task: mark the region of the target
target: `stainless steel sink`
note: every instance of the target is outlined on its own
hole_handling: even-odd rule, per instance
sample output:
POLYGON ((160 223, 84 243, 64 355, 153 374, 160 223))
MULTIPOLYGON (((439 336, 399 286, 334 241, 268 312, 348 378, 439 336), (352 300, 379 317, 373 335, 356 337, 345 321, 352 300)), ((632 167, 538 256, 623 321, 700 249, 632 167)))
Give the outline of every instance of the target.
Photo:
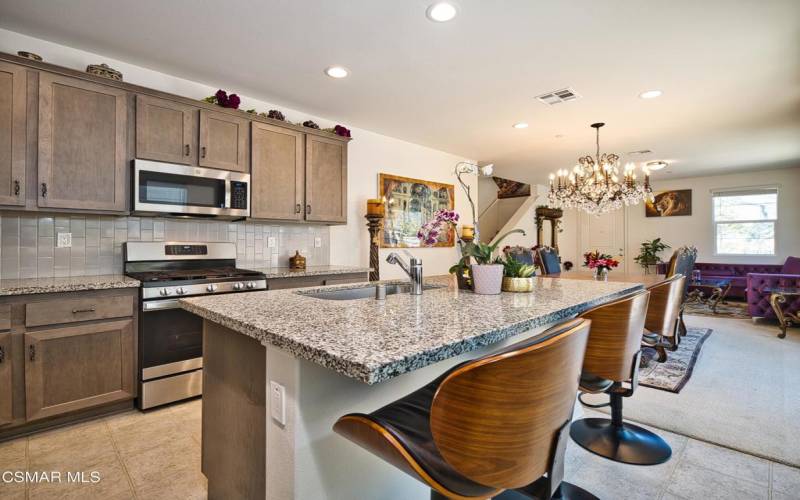
MULTIPOLYGON (((343 289, 327 290, 312 292, 298 292, 299 294, 310 297, 327 300, 352 300, 368 298, 374 298, 376 294, 376 285, 363 286, 363 287, 343 289)), ((389 284, 385 285, 387 295, 400 294, 409 294, 411 290, 411 284, 389 284)), ((440 286, 431 285, 425 285, 422 290, 438 288, 440 286)))

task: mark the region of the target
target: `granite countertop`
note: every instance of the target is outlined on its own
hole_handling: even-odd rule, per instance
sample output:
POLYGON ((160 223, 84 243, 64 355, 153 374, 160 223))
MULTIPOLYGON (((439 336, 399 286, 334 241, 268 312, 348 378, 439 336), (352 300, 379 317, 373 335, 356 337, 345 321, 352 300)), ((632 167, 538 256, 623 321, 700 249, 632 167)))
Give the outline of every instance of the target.
POLYGON ((353 273, 369 273, 372 268, 366 267, 358 267, 327 265, 320 265, 318 266, 309 266, 303 270, 294 270, 287 267, 261 268, 247 268, 247 269, 264 273, 267 279, 276 278, 303 277, 308 276, 346 274, 353 273))
POLYGON ((505 293, 488 297, 458 290, 450 277, 435 277, 426 279, 426 284, 440 285, 440 288, 425 290, 422 296, 403 294, 389 295, 385 301, 377 301, 372 298, 353 300, 325 300, 303 295, 313 291, 355 288, 364 285, 345 285, 288 290, 264 291, 182 299, 180 303, 182 307, 204 318, 256 339, 265 345, 272 344, 293 354, 369 384, 374 384, 523 332, 577 315, 589 308, 641 288, 641 284, 537 278, 533 293, 505 293))
POLYGON ((87 276, 44 278, 0 279, 0 296, 8 296, 79 291, 126 288, 137 288, 141 285, 139 281, 123 275, 100 275, 96 276, 87 276))

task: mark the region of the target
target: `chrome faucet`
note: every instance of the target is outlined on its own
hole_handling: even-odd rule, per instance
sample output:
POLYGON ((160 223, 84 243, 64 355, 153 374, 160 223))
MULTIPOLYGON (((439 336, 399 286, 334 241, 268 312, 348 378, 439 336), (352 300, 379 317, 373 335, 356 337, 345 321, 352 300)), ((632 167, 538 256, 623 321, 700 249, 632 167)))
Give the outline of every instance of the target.
POLYGON ((409 252, 405 251, 409 259, 410 264, 407 264, 397 253, 393 252, 388 255, 386 259, 386 262, 399 265, 404 272, 409 276, 412 286, 410 294, 415 295, 422 295, 423 291, 423 273, 422 260, 413 256, 409 252))

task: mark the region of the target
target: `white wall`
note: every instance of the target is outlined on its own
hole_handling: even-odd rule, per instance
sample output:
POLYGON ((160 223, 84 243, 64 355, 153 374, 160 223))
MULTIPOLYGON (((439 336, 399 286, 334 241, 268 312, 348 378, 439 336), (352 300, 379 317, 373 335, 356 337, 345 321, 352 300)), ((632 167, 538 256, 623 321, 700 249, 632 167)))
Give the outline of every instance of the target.
MULTIPOLYGON (((642 204, 626 208, 626 256, 629 271, 642 272, 633 260, 642 242, 659 236, 674 249, 682 245, 693 245, 698 247, 698 262, 737 263, 783 263, 788 255, 800 256, 800 167, 786 169, 757 171, 724 175, 663 180, 654 180, 653 185, 655 192, 676 189, 692 189, 692 216, 656 218, 646 218, 642 204), (720 189, 737 189, 758 186, 778 186, 779 192, 778 221, 776 231, 776 256, 714 256, 714 230, 712 220, 712 191, 720 189)), ((578 248, 578 222, 574 209, 565 214, 565 230, 560 237, 562 255, 565 260, 572 260, 579 266, 579 256, 588 249, 578 248)), ((666 260, 672 249, 663 253, 666 260)))
MULTIPOLYGON (((350 128, 354 138, 349 147, 349 201, 348 224, 344 226, 335 226, 330 229, 331 247, 330 263, 338 265, 368 265, 368 250, 369 240, 364 217, 367 199, 378 197, 378 173, 383 172, 441 182, 457 184, 453 169, 456 163, 464 158, 360 129, 354 124, 343 124, 350 128)), ((127 82, 187 97, 201 99, 214 93, 218 87, 188 80, 127 63, 104 56, 49 42, 6 30, 0 29, 0 51, 14 54, 19 50, 31 51, 42 56, 46 62, 81 70, 88 65, 103 62, 122 72, 127 82)), ((425 248, 411 250, 423 259, 426 275, 443 274, 457 260, 455 248, 425 248)), ((311 119, 324 128, 335 125, 337 121, 311 115, 274 103, 269 103, 241 96, 241 109, 254 108, 260 112, 279 108, 289 121, 295 122, 311 119)), ((456 185, 456 210, 469 219, 466 198, 460 188, 456 185)), ((396 267, 383 263, 381 267, 381 278, 401 277, 402 273, 396 267)), ((472 176, 469 180, 474 192, 478 191, 476 179, 472 176)), ((380 253, 384 258, 388 251, 384 250, 380 253)), ((235 94, 237 89, 225 89, 235 94)))

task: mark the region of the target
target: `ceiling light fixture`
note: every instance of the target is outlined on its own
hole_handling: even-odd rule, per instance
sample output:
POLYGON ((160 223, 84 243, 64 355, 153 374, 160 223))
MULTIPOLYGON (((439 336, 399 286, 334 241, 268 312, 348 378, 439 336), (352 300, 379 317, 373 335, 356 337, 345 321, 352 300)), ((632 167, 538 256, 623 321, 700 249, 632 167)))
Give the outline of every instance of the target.
POLYGON ((649 181, 649 170, 643 166, 644 183, 637 182, 636 167, 633 163, 626 164, 620 174, 620 157, 613 153, 600 154, 599 131, 605 123, 595 123, 590 126, 596 129, 596 156, 588 155, 580 158, 572 170, 561 169, 555 174, 550 174, 550 191, 548 197, 549 205, 554 208, 576 208, 591 214, 598 214, 610 212, 631 204, 635 205, 644 200, 652 200, 653 196, 649 181))
POLYGON ((515 123, 513 126, 513 128, 518 129, 524 129, 529 127, 528 123, 522 122, 518 122, 520 123, 515 123))
POLYGON ((650 161, 645 164, 645 168, 648 170, 653 171, 660 170, 668 166, 668 163, 664 161, 650 161))
POLYGON ((332 78, 339 79, 347 77, 349 75, 349 71, 345 67, 341 66, 331 66, 326 68, 324 72, 328 76, 332 78))
POLYGON ((457 9, 453 4, 446 2, 439 2, 429 6, 426 12, 426 16, 431 20, 435 22, 446 22, 452 20, 457 14, 457 9))
POLYGON ((660 90, 648 90, 639 94, 639 97, 643 99, 651 99, 659 97, 664 93, 660 90))

